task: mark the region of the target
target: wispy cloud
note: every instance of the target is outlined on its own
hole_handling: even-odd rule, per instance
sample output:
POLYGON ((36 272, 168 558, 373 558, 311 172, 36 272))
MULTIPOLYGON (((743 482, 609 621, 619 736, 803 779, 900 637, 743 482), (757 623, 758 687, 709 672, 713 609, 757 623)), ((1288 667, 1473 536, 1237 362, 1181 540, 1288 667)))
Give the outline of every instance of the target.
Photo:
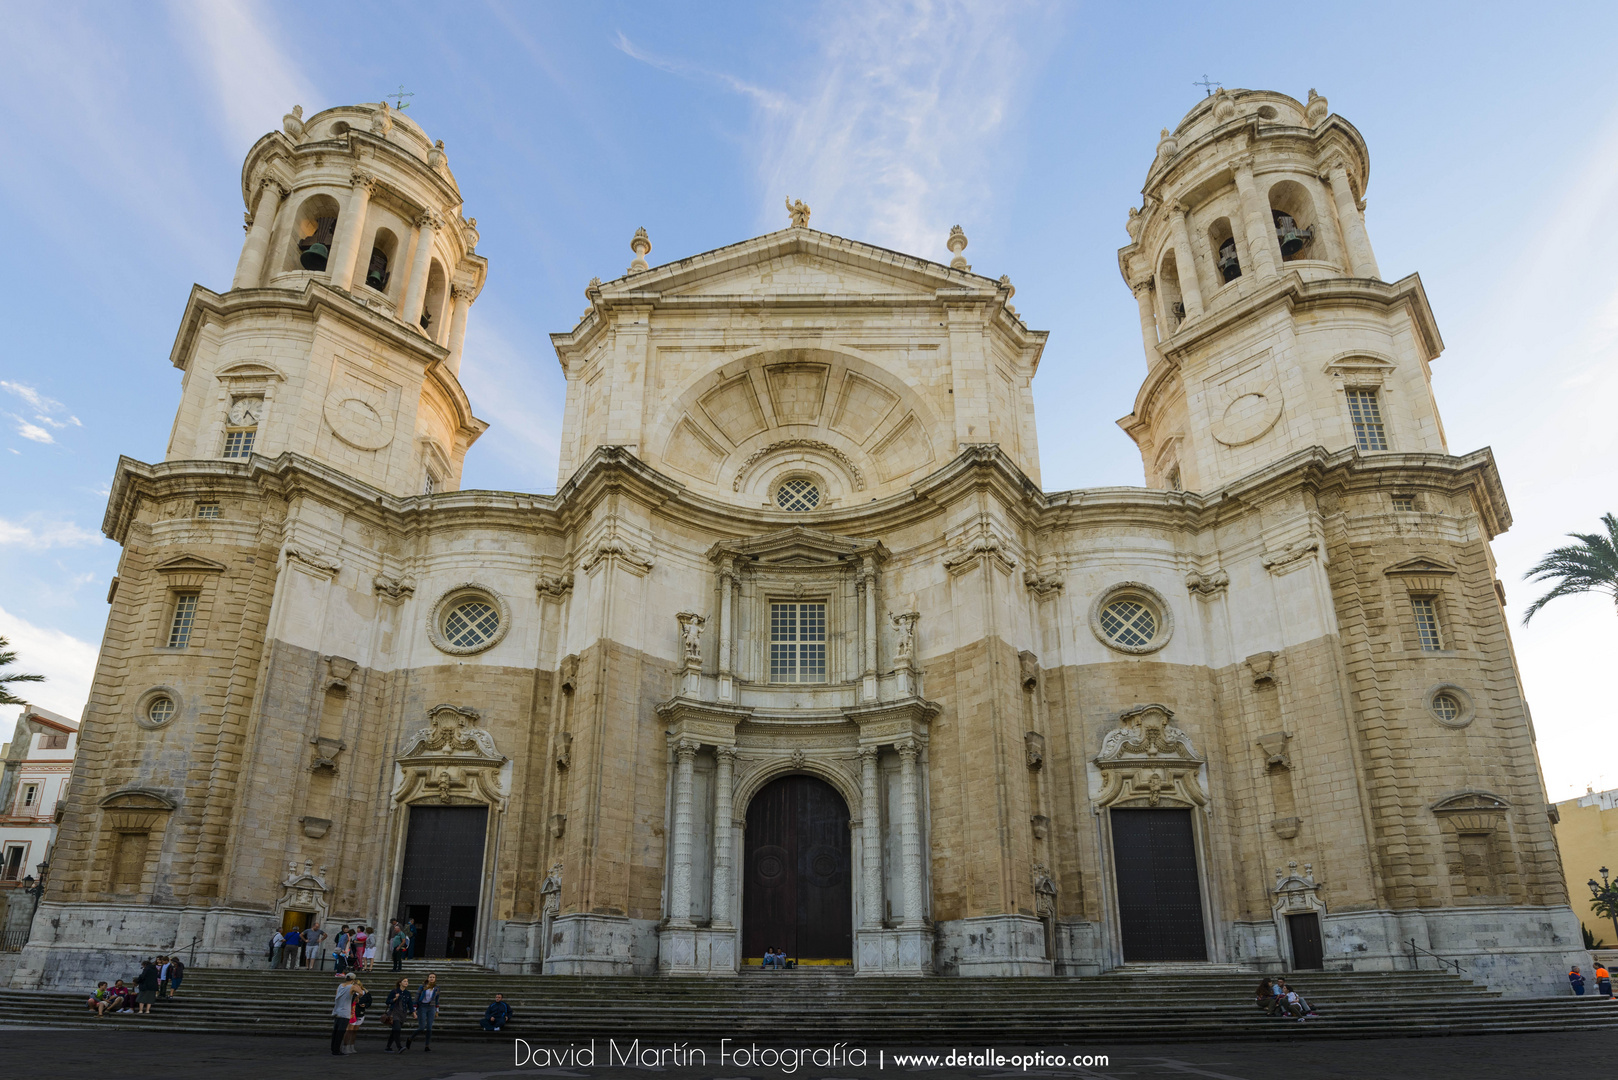
MULTIPOLYGON (((0 636, 6 637, 18 655, 15 670, 45 675, 45 683, 20 685, 20 693, 37 706, 77 720, 81 715, 90 690, 99 649, 95 644, 81 640, 61 631, 35 625, 0 607, 0 636)), ((0 710, 0 733, 9 732, 20 709, 10 707, 0 710)))
POLYGON ((31 515, 20 521, 11 521, 0 517, 0 547, 12 547, 35 551, 61 547, 84 547, 98 545, 103 539, 102 534, 82 528, 72 522, 43 520, 37 515, 31 515))
POLYGON ((17 433, 25 439, 44 444, 55 444, 55 439, 49 431, 15 414, 7 414, 17 425, 17 433))
POLYGON ((69 414, 58 418, 67 411, 63 404, 42 394, 34 386, 0 379, 0 389, 19 398, 34 411, 31 419, 15 413, 6 413, 17 425, 17 431, 23 438, 43 444, 54 444, 56 440, 49 429, 61 430, 71 426, 83 427, 82 422, 75 416, 69 414))
POLYGON ((319 98, 310 80, 279 44, 268 6, 245 0, 170 0, 171 22, 199 72, 212 89, 210 98, 229 139, 243 148, 279 125, 280 116, 298 102, 314 108, 319 98))
POLYGON ((616 47, 639 61, 681 77, 716 79, 758 105, 759 228, 771 230, 784 226, 783 196, 802 198, 813 207, 816 227, 940 259, 951 224, 986 220, 997 195, 993 184, 1003 158, 994 151, 1037 63, 1040 36, 1029 24, 1048 17, 1042 6, 1008 10, 998 5, 916 0, 899 4, 834 3, 824 7, 806 31, 806 42, 817 55, 802 69, 812 73, 804 83, 775 91, 695 64, 652 54, 620 35, 616 47))
MULTIPOLYGON (((541 353, 515 345, 500 328, 502 314, 498 308, 486 312, 469 328, 466 352, 470 359, 460 376, 479 416, 492 425, 477 448, 477 453, 493 453, 517 468, 535 491, 552 491, 556 482, 561 424, 561 403, 552 386, 546 384, 534 358, 541 353)), ((473 469, 472 475, 463 475, 463 488, 479 487, 475 455, 468 460, 473 469)))

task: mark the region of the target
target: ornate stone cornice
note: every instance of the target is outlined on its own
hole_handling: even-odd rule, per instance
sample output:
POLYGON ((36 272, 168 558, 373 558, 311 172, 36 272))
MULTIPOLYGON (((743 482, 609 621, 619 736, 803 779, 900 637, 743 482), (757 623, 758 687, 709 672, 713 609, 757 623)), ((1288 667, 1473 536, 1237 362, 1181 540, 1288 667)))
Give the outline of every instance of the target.
POLYGON ((732 491, 739 491, 743 483, 756 464, 771 454, 794 450, 809 450, 825 454, 833 458, 846 469, 852 479, 855 490, 864 490, 866 486, 863 474, 857 465, 841 450, 825 442, 811 439, 794 438, 778 441, 755 451, 740 465, 732 486, 732 491))

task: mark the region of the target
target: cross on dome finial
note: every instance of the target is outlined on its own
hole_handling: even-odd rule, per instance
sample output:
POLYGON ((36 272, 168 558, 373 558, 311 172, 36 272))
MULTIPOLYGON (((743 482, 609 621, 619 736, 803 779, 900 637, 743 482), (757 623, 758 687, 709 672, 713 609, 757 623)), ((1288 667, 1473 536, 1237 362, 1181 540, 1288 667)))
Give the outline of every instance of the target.
POLYGON ((1213 92, 1215 88, 1223 89, 1222 83, 1215 81, 1209 79, 1208 75, 1204 73, 1201 81, 1194 81, 1192 85, 1200 86, 1205 89, 1205 96, 1212 96, 1213 92))
POLYGON ((786 197, 786 207, 789 213, 791 221, 791 228, 808 228, 811 208, 800 199, 795 201, 790 197, 786 197))
POLYGON ((384 95, 384 103, 392 98, 394 110, 401 112, 411 107, 407 99, 413 98, 414 94, 406 91, 402 82, 397 91, 384 95))

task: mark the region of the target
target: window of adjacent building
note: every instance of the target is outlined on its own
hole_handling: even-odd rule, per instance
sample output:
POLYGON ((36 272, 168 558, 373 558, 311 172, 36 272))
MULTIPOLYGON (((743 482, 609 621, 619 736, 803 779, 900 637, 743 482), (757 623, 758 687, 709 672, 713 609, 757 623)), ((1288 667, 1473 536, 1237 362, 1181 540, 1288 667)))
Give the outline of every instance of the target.
POLYGON ((249 458, 253 451, 257 428, 263 414, 264 402, 263 397, 242 397, 234 400, 228 412, 223 458, 249 458))
POLYGON ((776 505, 785 510, 795 512, 808 511, 817 508, 821 498, 820 490, 812 480, 801 477, 795 477, 782 482, 777 489, 775 497, 776 505))
POLYGON ((1402 496, 1396 495, 1392 497, 1392 506, 1395 511, 1413 511, 1416 509, 1414 496, 1402 496))
POLYGON ((198 593, 181 593, 176 595, 167 642, 169 648, 186 648, 194 626, 199 597, 198 593))
POLYGON ((26 854, 26 846, 22 844, 8 844, 0 858, 0 880, 11 881, 20 880, 24 861, 26 854))
POLYGON ((1346 391, 1347 400, 1357 446, 1362 451, 1388 450, 1384 425, 1380 410, 1377 390, 1351 389, 1346 391))
POLYGON ((143 879, 149 839, 148 832, 126 832, 117 834, 112 867, 112 889, 116 892, 139 892, 143 879))
POLYGON ((770 681, 780 683, 809 683, 826 681, 826 604, 822 602, 772 602, 770 606, 770 681))
POLYGON ((65 733, 50 733, 42 736, 41 749, 67 749, 69 736, 65 733))
POLYGON ((1420 648, 1424 651, 1439 651, 1443 648, 1441 639, 1436 597, 1429 596, 1421 597, 1417 596, 1411 599, 1420 648))
POLYGON ((40 785, 36 783, 24 784, 21 791, 20 806, 25 811, 34 808, 39 801, 40 785))
POLYGON ((216 502, 200 502, 196 504, 196 511, 195 516, 200 519, 216 519, 220 518, 221 514, 220 504, 216 502))

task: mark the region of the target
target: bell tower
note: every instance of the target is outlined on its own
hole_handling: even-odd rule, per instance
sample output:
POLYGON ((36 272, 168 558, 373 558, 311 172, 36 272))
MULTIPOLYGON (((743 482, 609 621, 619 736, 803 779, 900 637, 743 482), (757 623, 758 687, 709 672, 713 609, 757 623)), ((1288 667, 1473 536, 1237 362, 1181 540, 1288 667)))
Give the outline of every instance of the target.
POLYGON ((1270 91, 1222 90, 1194 107, 1171 133, 1165 128, 1146 178, 1141 209, 1128 212, 1129 244, 1119 251, 1119 271, 1136 296, 1148 370, 1131 414, 1118 422, 1140 447, 1149 487, 1211 491, 1289 455, 1317 446, 1330 451, 1447 453, 1444 434, 1430 388, 1430 365, 1443 344, 1417 275, 1386 283, 1375 261, 1362 212, 1370 162, 1362 135, 1311 89, 1307 103, 1270 91))
POLYGON ((441 141, 434 142, 412 121, 383 103, 332 108, 305 120, 299 106, 253 146, 241 171, 247 234, 230 289, 222 294, 194 286, 170 360, 185 373, 183 395, 166 460, 248 459, 289 453, 310 457, 394 496, 458 489, 465 452, 487 425, 474 417, 458 379, 470 307, 484 284, 488 264, 477 252, 476 220, 462 217, 463 202, 441 141))

